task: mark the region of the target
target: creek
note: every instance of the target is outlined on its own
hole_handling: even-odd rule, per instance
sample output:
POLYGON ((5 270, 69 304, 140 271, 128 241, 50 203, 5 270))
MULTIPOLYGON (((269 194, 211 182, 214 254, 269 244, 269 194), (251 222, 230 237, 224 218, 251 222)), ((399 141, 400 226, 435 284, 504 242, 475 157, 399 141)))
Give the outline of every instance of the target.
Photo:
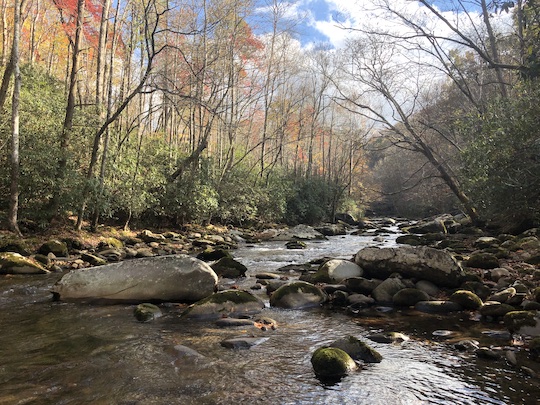
MULTIPOLYGON (((436 316, 420 314, 411 310, 373 311, 372 316, 355 316, 339 310, 320 309, 299 311, 266 308, 262 315, 275 319, 279 325, 277 329, 267 331, 219 328, 211 322, 180 319, 177 305, 165 305, 163 317, 147 323, 136 322, 131 305, 96 306, 52 301, 49 289, 61 275, 51 274, 42 276, 12 276, 0 278, 0 404, 115 404, 128 405, 177 404, 506 404, 535 404, 540 394, 539 380, 528 377, 502 360, 478 359, 473 352, 460 352, 432 332, 443 329, 452 330, 461 338, 483 339, 486 330, 503 330, 502 325, 484 324, 463 314, 436 316), (314 375, 310 362, 311 355, 316 348, 350 334, 363 339, 372 332, 397 331, 410 335, 410 340, 400 344, 382 344, 368 341, 384 358, 381 363, 367 365, 333 385, 322 384, 314 375), (264 337, 264 342, 248 350, 231 350, 219 344, 223 339, 247 334, 264 337), (175 349, 178 344, 194 349, 205 357, 186 357, 175 349)), ((309 242, 306 250, 286 250, 283 241, 241 246, 232 255, 248 267, 250 277, 238 282, 239 287, 248 287, 255 283, 254 273, 270 272, 290 263, 300 264, 323 256, 349 258, 362 247, 375 244, 390 246, 394 244, 395 234, 387 233, 379 243, 372 237, 346 235, 331 237, 326 241, 309 242)), ((494 339, 491 344, 504 346, 507 342, 494 339)), ((263 290, 255 293, 267 300, 263 290)))

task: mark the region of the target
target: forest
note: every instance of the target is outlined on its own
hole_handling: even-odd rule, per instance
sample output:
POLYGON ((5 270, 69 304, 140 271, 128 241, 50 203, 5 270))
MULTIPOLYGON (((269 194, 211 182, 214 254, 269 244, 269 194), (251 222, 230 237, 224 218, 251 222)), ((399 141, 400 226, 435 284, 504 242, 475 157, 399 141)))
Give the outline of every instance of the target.
POLYGON ((44 229, 55 223, 71 223, 77 229, 111 223, 118 225, 209 223, 249 226, 265 223, 311 224, 334 220, 336 213, 391 215, 424 217, 444 212, 465 212, 475 221, 498 223, 508 228, 530 226, 540 221, 540 1, 456 0, 445 2, 372 0, 363 24, 353 26, 336 18, 335 26, 351 34, 340 49, 326 43, 303 45, 288 10, 294 2, 277 0, 2 0, 0 16, 2 35, 0 47, 0 226, 20 234, 32 229, 44 229), (394 24, 384 27, 370 26, 370 13, 376 13, 394 24))

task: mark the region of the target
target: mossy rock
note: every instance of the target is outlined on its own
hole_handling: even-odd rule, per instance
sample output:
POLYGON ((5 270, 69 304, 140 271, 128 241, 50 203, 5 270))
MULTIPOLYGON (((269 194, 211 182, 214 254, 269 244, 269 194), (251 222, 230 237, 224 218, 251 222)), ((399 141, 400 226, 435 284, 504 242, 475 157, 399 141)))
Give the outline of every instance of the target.
POLYGON ((334 348, 338 348, 346 352, 352 359, 356 360, 360 360, 367 363, 378 363, 382 361, 383 357, 374 349, 372 347, 353 336, 349 336, 334 342, 329 346, 334 348))
POLYGON ((8 252, 17 253, 23 256, 29 256, 30 252, 28 248, 24 242, 19 240, 9 240, 5 241, 0 242, 0 252, 8 252))
POLYGON ((270 305, 273 307, 292 309, 300 309, 314 307, 318 306, 327 300, 327 294, 314 285, 303 281, 297 281, 279 287, 270 297, 270 305))
POLYGON ((103 249, 122 249, 124 246, 123 242, 113 237, 109 237, 99 242, 98 247, 98 249, 102 250, 103 249))
POLYGON ((265 305, 263 301, 248 292, 240 290, 225 290, 213 294, 195 303, 183 312, 182 316, 190 318, 207 319, 218 319, 224 317, 237 317, 259 313, 264 309, 265 305))
POLYGON ((512 305, 506 304, 494 301, 487 301, 479 310, 480 314, 485 317, 498 318, 505 316, 508 312, 515 311, 515 309, 512 305))
POLYGON ((525 262, 532 265, 539 266, 540 264, 540 254, 536 254, 526 259, 525 262))
POLYGON ((505 314, 503 320, 505 325, 511 332, 515 332, 519 331, 522 327, 529 326, 534 327, 537 323, 536 316, 537 318, 537 311, 512 311, 505 314))
POLYGON ((39 248, 38 253, 45 255, 52 253, 58 257, 68 257, 68 248, 66 243, 58 240, 51 240, 46 242, 39 248))
POLYGON ((286 248, 292 250, 306 249, 307 248, 307 244, 305 242, 297 240, 293 240, 295 241, 290 241, 285 244, 286 248))
POLYGON ((491 295, 491 289, 483 283, 479 281, 466 281, 461 285, 461 289, 464 290, 472 291, 484 301, 491 295))
POLYGON ((480 308, 483 304, 482 300, 474 292, 466 290, 458 290, 451 295, 449 299, 463 307, 465 309, 475 310, 480 308))
POLYGON ((147 322, 153 320, 162 316, 162 312, 160 308, 154 304, 148 303, 143 303, 136 306, 134 310, 134 315, 137 320, 141 322, 147 322))
POLYGON ((233 278, 244 277, 247 270, 246 266, 230 257, 223 257, 213 264, 211 266, 217 275, 222 277, 229 278, 233 278))
POLYGON ((86 253, 85 253, 81 255, 81 259, 89 263, 90 265, 94 266, 98 266, 107 264, 106 260, 98 256, 86 253))
POLYGON ((537 302, 540 302, 540 287, 535 287, 537 288, 534 288, 532 292, 531 291, 532 297, 532 299, 537 302))
POLYGON ((0 274, 45 274, 50 272, 36 261, 29 258, 24 257, 18 253, 10 252, 2 252, 0 255, 0 274))
POLYGON ((499 267, 499 260, 495 254, 489 253, 481 252, 472 254, 466 262, 466 265, 469 267, 484 269, 491 269, 499 267))
POLYGON ((198 259, 206 262, 215 261, 219 260, 226 257, 231 258, 233 258, 232 257, 231 253, 227 250, 223 249, 215 249, 210 247, 201 252, 196 256, 197 258, 198 259))
POLYGON ((357 366, 353 359, 344 351, 335 347, 321 347, 314 352, 311 359, 312 366, 317 377, 324 379, 338 379, 346 375, 357 368, 357 366))
POLYGON ((418 289, 414 288, 404 288, 393 295, 392 300, 394 305, 403 306, 407 307, 410 306, 414 306, 417 302, 424 301, 429 301, 430 297, 427 293, 418 289))

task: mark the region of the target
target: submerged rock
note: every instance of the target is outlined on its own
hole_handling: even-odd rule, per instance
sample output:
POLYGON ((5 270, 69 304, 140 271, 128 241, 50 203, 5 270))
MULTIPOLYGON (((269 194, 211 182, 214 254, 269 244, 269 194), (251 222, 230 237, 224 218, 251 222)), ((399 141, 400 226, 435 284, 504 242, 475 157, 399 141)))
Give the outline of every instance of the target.
POLYGON ((393 248, 384 248, 370 247, 360 250, 355 257, 355 262, 367 272, 369 276, 379 278, 388 278, 392 273, 397 272, 407 277, 421 279, 430 281, 440 286, 451 287, 457 287, 461 282, 464 275, 463 271, 455 259, 447 252, 423 246, 419 247, 407 246, 402 246, 393 248))
POLYGON ((320 289, 314 285, 303 281, 297 281, 282 286, 272 293, 270 297, 270 305, 274 307, 293 309, 301 309, 319 306, 321 304, 327 300, 327 295, 320 289))
POLYGON ((190 318, 207 319, 218 319, 224 317, 236 317, 244 315, 249 315, 259 313, 265 306, 263 301, 248 292, 239 290, 227 290, 218 292, 202 300, 195 303, 183 312, 182 316, 190 318))
POLYGON ((460 305, 451 301, 438 300, 434 301, 421 301, 416 304, 415 307, 416 310, 427 313, 438 313, 442 314, 459 311, 463 309, 460 305))
POLYGON ((348 336, 348 337, 335 341, 329 346, 334 348, 338 348, 346 352, 352 359, 356 360, 360 360, 367 363, 378 363, 382 361, 382 356, 374 349, 372 347, 353 336, 348 336))
POLYGON ((137 305, 134 310, 134 315, 137 320, 141 322, 147 322, 153 320, 162 316, 162 312, 160 308, 154 304, 148 303, 144 303, 137 305))
POLYGON ((357 366, 353 359, 343 350, 335 347, 321 347, 314 352, 311 359, 312 366, 317 377, 325 379, 338 379, 346 375, 350 372, 355 370, 357 366))
POLYGON ((223 347, 231 349, 247 349, 265 342, 268 338, 243 337, 237 337, 235 338, 225 339, 220 343, 223 347))
POLYGON ((27 258, 23 256, 18 253, 10 252, 2 252, 0 255, 0 274, 43 274, 50 273, 41 264, 34 260, 27 258))
POLYGON ((387 332, 385 333, 379 333, 368 335, 367 338, 375 342, 380 343, 401 343, 409 340, 409 337, 401 333, 397 332, 387 332))
POLYGON ((155 301, 184 302, 193 302, 208 296, 214 292, 217 284, 218 278, 214 271, 204 262, 185 255, 172 255, 150 258, 145 258, 72 271, 63 276, 51 289, 55 299, 67 301, 78 301, 112 303, 119 302, 131 303, 155 301))

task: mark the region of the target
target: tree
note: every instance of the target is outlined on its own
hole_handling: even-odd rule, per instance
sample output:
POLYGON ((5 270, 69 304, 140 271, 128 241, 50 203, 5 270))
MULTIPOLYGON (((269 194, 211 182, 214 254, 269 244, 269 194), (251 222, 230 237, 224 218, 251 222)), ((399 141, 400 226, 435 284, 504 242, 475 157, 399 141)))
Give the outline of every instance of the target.
POLYGON ((19 64, 19 48, 21 29, 21 4, 22 0, 15 0, 14 13, 14 30, 12 52, 11 60, 13 65, 14 77, 14 87, 12 99, 12 137, 11 160, 11 175, 10 198, 10 203, 8 215, 8 225, 10 229, 18 235, 22 236, 21 232, 18 226, 19 187, 19 179, 20 173, 19 166, 20 162, 19 155, 19 109, 21 85, 21 74, 19 64))
POLYGON ((402 54, 400 45, 387 38, 382 42, 379 37, 369 37, 350 41, 343 63, 341 82, 336 84, 340 95, 336 99, 341 106, 357 113, 379 124, 384 134, 390 139, 392 144, 420 154, 436 169, 441 178, 457 197, 472 220, 478 220, 477 210, 464 190, 453 170, 437 151, 425 135, 431 129, 422 124, 417 114, 425 103, 422 90, 430 82, 425 71, 408 55, 402 54), (343 83, 355 83, 356 93, 343 83))

